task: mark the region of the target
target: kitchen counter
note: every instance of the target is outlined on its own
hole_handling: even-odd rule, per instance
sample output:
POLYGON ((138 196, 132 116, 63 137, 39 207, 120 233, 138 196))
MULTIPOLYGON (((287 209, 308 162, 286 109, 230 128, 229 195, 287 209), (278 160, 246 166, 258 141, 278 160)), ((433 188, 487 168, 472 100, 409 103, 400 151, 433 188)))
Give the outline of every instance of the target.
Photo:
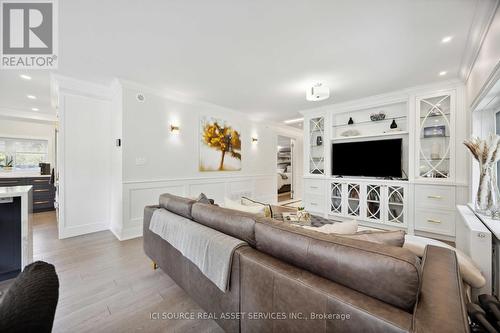
POLYGON ((0 188, 5 187, 9 187, 32 186, 33 198, 33 212, 40 212, 54 210, 55 192, 56 190, 54 186, 51 182, 51 175, 40 175, 33 172, 30 173, 26 172, 16 172, 8 172, 0 173, 0 188))
POLYGON ((32 222, 32 200, 33 186, 14 186, 12 187, 0 187, 0 281, 12 278, 18 275, 21 270, 27 265, 33 261, 32 222))
POLYGON ((40 173, 32 172, 24 172, 14 171, 8 172, 4 171, 0 171, 0 178, 24 178, 43 177, 51 177, 51 175, 40 175, 40 173))

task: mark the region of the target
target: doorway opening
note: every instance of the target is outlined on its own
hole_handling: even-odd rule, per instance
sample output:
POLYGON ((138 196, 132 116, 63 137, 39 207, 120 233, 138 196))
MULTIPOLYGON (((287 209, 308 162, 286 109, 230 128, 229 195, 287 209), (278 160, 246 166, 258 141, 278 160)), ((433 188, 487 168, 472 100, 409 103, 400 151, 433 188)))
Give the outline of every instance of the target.
POLYGON ((278 202, 282 203, 294 199, 294 181, 293 177, 294 143, 294 139, 288 137, 282 136, 278 136, 277 153, 277 186, 278 202))

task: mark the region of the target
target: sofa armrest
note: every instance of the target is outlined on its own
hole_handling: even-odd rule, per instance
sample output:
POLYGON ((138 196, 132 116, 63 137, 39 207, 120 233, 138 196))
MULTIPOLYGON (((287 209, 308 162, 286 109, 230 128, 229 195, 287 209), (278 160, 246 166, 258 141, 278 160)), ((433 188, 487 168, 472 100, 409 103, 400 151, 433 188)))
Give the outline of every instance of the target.
POLYGON ((455 252, 449 249, 428 245, 426 248, 423 259, 422 283, 418 301, 415 308, 413 319, 413 324, 414 332, 439 332, 443 333, 450 332, 469 332, 469 328, 465 303, 465 296, 456 256, 455 252))

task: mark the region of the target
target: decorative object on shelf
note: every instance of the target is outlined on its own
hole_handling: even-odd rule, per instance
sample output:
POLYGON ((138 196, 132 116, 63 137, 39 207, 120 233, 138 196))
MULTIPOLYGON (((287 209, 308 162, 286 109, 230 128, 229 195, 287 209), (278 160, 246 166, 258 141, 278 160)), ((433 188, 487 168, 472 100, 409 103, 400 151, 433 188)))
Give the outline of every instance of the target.
POLYGON ((481 139, 477 137, 472 137, 469 139, 464 141, 464 145, 469 149, 473 156, 479 163, 479 168, 480 172, 479 183, 475 203, 475 209, 478 213, 493 216, 491 217, 499 219, 500 207, 500 193, 498 187, 494 170, 500 158, 500 136, 491 134, 488 139, 481 139))
POLYGON ((320 101, 328 99, 330 96, 330 91, 328 87, 324 86, 320 83, 318 83, 306 90, 306 100, 309 101, 320 101))
POLYGON ((446 126, 444 125, 440 125, 436 126, 424 127, 424 138, 441 137, 445 137, 446 135, 446 126))
POLYGON ((201 130, 200 136, 201 136, 199 171, 241 171, 241 147, 240 132, 234 128, 226 121, 205 116, 201 118, 200 126, 201 130))
POLYGON ((13 167, 13 163, 14 161, 13 156, 7 156, 9 155, 5 156, 5 161, 3 165, 0 165, 3 171, 11 171, 13 167))
POLYGON ((441 144, 437 142, 433 142, 431 148, 431 160, 439 160, 441 157, 441 144))
POLYGON ((390 125, 390 129, 396 129, 398 126, 394 118, 392 122, 390 125))
POLYGON ((379 113, 375 113, 370 115, 370 120, 373 121, 378 121, 385 120, 386 116, 385 112, 381 111, 379 113))
POLYGON ((316 142, 317 146, 321 146, 323 142, 322 137, 320 134, 318 137, 317 135, 316 142))
POLYGON ((354 122, 351 116, 348 121, 348 125, 350 125, 354 124, 354 122))
POLYGON ((351 130, 347 130, 341 133, 341 136, 346 137, 359 136, 360 134, 360 132, 359 131, 354 129, 349 129, 351 130))

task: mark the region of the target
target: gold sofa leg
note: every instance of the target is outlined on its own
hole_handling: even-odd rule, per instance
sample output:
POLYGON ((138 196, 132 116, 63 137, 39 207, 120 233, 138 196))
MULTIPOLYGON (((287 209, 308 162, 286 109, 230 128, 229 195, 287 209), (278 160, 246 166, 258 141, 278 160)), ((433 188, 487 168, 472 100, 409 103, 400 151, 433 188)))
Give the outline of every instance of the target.
POLYGON ((156 264, 153 260, 151 263, 152 265, 152 269, 155 270, 158 268, 157 262, 156 264))

